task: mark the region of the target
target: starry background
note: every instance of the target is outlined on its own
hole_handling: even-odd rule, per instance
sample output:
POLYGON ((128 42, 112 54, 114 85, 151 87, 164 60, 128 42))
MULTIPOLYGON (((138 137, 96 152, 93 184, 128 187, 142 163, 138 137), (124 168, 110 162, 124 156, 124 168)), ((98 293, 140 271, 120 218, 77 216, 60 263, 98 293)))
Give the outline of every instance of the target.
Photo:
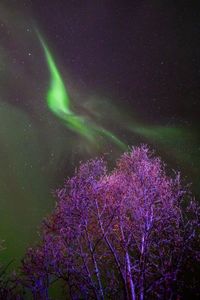
POLYGON ((47 107, 46 95, 49 85, 49 73, 43 51, 34 29, 36 25, 50 47, 68 90, 73 107, 78 115, 85 115, 118 136, 123 142, 130 146, 148 143, 168 164, 170 168, 180 170, 187 182, 193 182, 191 189, 198 199, 200 192, 199 184, 200 174, 200 141, 199 136, 200 96, 200 13, 198 1, 149 1, 87 0, 83 1, 47 0, 22 1, 18 0, 1 0, 0 7, 0 221, 0 238, 5 240, 6 251, 0 253, 3 261, 8 261, 13 258, 18 262, 27 247, 37 240, 40 221, 55 207, 51 191, 63 183, 64 178, 73 174, 73 170, 79 161, 105 154, 111 164, 122 151, 110 140, 105 140, 97 150, 76 133, 70 131, 47 107))

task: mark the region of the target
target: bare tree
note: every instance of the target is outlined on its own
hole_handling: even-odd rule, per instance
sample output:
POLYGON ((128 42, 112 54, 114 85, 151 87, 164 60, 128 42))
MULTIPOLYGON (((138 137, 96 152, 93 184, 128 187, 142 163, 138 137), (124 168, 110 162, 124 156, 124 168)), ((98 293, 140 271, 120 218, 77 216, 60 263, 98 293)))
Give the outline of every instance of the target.
MULTIPOLYGON (((154 156, 145 145, 131 149, 130 153, 125 153, 117 162, 116 167, 112 172, 108 173, 105 162, 101 159, 97 160, 92 160, 80 165, 74 176, 66 181, 63 188, 56 190, 57 201, 55 209, 51 215, 44 221, 42 229, 42 242, 40 246, 41 254, 34 253, 36 269, 33 276, 33 260, 29 251, 24 262, 22 270, 26 279, 35 281, 36 287, 40 282, 41 286, 40 290, 48 290, 49 284, 55 280, 61 280, 65 283, 67 299, 141 299, 177 299, 182 297, 183 285, 190 285, 185 275, 200 258, 199 240, 199 220, 200 212, 199 207, 186 188, 182 187, 179 172, 172 177, 166 174, 165 166, 160 159, 154 156), (42 255, 43 259, 37 260, 42 255)), ((195 295, 198 295, 198 287, 190 287, 195 291, 195 295)), ((44 299, 48 299, 49 295, 45 294, 44 299)), ((195 279, 195 271, 191 276, 195 279)))

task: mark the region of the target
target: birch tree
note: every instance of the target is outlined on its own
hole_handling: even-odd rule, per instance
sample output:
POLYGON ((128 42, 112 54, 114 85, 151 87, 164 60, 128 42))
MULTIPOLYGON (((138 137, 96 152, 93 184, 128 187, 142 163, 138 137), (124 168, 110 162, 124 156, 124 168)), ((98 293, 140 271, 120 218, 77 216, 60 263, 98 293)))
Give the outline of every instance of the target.
POLYGON ((192 287, 185 274, 190 270, 192 279, 197 275, 191 272, 192 266, 198 263, 200 258, 199 239, 199 220, 200 212, 198 204, 181 182, 180 174, 167 175, 165 164, 145 146, 132 148, 129 152, 123 154, 117 162, 114 171, 108 172, 104 159, 96 159, 80 164, 73 177, 66 180, 63 187, 56 190, 55 195, 57 199, 56 206, 52 214, 43 222, 41 234, 42 238, 40 249, 43 254, 35 252, 36 263, 38 270, 31 274, 33 268, 30 250, 27 252, 22 269, 25 279, 36 279, 35 284, 43 284, 43 296, 48 299, 47 291, 50 284, 56 280, 61 280, 64 284, 67 299, 128 299, 132 300, 159 299, 181 299, 185 287, 195 290, 195 295, 198 295, 198 284, 194 285, 195 279, 192 287))

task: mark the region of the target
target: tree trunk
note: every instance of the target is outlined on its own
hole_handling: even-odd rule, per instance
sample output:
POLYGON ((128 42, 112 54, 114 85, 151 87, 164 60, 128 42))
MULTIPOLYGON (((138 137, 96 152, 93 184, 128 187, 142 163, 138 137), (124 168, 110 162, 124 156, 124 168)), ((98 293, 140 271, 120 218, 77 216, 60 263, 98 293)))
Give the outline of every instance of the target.
POLYGON ((132 279, 131 270, 131 265, 130 258, 128 252, 126 252, 126 280, 127 292, 128 300, 136 300, 135 289, 134 284, 132 279))

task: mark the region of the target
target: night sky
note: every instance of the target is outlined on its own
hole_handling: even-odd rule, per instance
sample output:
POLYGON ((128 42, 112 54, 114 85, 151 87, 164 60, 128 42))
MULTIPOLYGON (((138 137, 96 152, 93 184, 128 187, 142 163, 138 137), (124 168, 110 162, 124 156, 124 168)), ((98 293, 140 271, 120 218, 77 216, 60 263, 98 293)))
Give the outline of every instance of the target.
POLYGON ((0 238, 5 240, 6 250, 1 252, 2 258, 7 261, 14 258, 18 261, 27 247, 36 241, 41 220, 55 207, 51 191, 63 184, 64 178, 71 176, 79 161, 105 154, 111 164, 124 151, 116 139, 126 147, 147 143, 160 155, 170 168, 181 171, 187 182, 193 182, 191 189, 198 199, 200 195, 199 181, 200 177, 200 140, 199 136, 200 98, 200 12, 198 1, 150 1, 86 0, 82 1, 68 0, 55 1, 51 0, 22 1, 18 0, 1 0, 0 5, 0 218, 0 238), (55 114, 48 104, 47 94, 51 87, 51 74, 42 44, 37 33, 38 31, 49 50, 69 97, 71 116, 63 111, 55 114), (80 128, 74 128, 74 120, 78 121, 81 129, 86 128, 87 136, 79 132, 80 128), (92 134, 92 142, 88 135, 92 134))

